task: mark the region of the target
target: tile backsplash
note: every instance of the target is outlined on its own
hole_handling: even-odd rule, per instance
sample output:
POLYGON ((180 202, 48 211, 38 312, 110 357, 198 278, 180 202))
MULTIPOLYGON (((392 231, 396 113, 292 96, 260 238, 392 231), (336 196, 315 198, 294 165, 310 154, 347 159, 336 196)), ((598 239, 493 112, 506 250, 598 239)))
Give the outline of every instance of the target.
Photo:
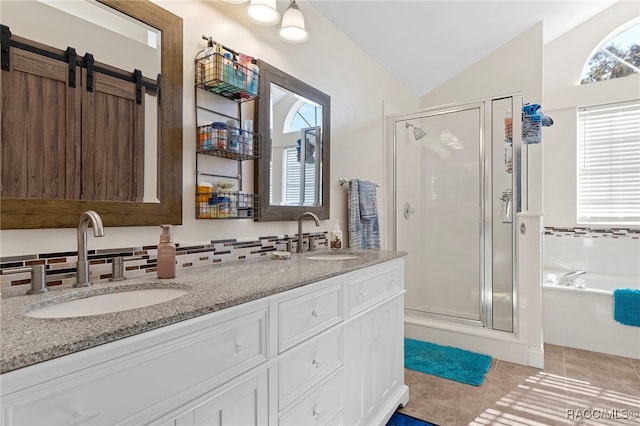
POLYGON ((589 228, 579 227, 573 228, 545 227, 544 236, 544 271, 558 271, 585 270, 593 273, 622 276, 640 280, 640 229, 620 228, 589 228))
MULTIPOLYGON (((194 243, 176 244, 176 266, 177 270, 214 263, 234 261, 259 257, 278 250, 286 250, 288 240, 294 238, 294 247, 296 247, 295 236, 284 235, 259 237, 255 239, 237 239, 215 240, 194 243)), ((75 284, 77 252, 67 252, 41 253, 25 255, 0 257, 0 274, 1 291, 3 296, 25 294, 31 285, 30 271, 14 272, 39 263, 46 266, 47 287, 70 286, 75 284)), ((157 265, 157 245, 147 246, 89 250, 88 257, 90 264, 90 278, 92 282, 109 280, 112 273, 112 258, 123 257, 124 273, 125 278, 141 276, 148 273, 155 273, 157 265)), ((304 244, 308 246, 308 236, 313 236, 317 248, 328 247, 327 232, 305 233, 304 244)))

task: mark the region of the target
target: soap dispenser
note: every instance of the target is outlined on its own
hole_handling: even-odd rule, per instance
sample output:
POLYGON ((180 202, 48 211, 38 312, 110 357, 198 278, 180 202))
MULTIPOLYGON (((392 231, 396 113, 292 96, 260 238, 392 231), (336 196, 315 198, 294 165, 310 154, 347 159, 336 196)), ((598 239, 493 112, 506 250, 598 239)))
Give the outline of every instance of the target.
POLYGON ((336 220, 334 227, 330 234, 330 248, 333 249, 341 249, 343 246, 342 232, 340 228, 339 222, 340 221, 336 220))
POLYGON ((161 279, 174 278, 176 274, 176 247, 174 243, 172 243, 171 225, 161 225, 162 231, 157 250, 157 277, 161 279))
POLYGON ((217 46, 212 39, 212 37, 207 37, 203 35, 202 38, 207 41, 207 46, 204 50, 204 55, 201 59, 197 61, 196 68, 196 84, 205 86, 206 87, 210 87, 213 83, 216 77, 215 72, 215 63, 216 59, 215 55, 217 46))

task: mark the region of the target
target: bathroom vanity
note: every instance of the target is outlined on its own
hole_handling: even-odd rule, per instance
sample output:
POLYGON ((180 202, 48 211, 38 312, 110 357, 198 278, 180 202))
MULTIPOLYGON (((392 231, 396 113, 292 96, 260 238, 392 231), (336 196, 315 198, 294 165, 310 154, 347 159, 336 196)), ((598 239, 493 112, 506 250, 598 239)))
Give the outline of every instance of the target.
POLYGON ((136 424, 185 425, 237 424, 250 425, 384 425, 395 409, 408 402, 408 388, 404 385, 403 334, 403 252, 348 251, 356 258, 339 260, 309 259, 309 254, 294 254, 290 260, 265 259, 216 265, 162 282, 138 279, 120 284, 97 284, 83 294, 146 288, 150 286, 184 289, 186 294, 170 301, 138 309, 86 317, 49 319, 25 317, 24 313, 47 304, 77 296, 78 290, 56 290, 46 295, 13 297, 2 300, 2 425, 89 425, 136 424))

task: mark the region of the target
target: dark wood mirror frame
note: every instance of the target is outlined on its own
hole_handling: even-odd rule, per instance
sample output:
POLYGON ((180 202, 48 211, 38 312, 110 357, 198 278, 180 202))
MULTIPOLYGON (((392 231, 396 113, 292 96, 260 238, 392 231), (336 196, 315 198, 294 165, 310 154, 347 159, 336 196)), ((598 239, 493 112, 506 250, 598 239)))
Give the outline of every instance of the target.
POLYGON ((160 96, 158 134, 158 193, 159 203, 93 201, 1 198, 0 203, 0 229, 68 228, 77 226, 80 214, 87 210, 93 210, 101 215, 104 226, 149 226, 163 224, 182 224, 182 139, 183 133, 182 110, 183 88, 183 24, 181 18, 147 0, 128 1, 124 0, 99 0, 100 2, 153 27, 162 32, 160 96))
POLYGON ((297 220, 302 213, 307 212, 315 213, 320 219, 329 219, 330 207, 330 192, 329 188, 330 176, 330 96, 259 59, 259 95, 257 117, 257 129, 263 139, 262 156, 256 163, 256 192, 260 195, 261 209, 261 214, 257 221, 280 221, 297 220), (322 106, 322 206, 290 206, 270 205, 270 167, 271 157, 270 116, 271 82, 310 100, 322 106))

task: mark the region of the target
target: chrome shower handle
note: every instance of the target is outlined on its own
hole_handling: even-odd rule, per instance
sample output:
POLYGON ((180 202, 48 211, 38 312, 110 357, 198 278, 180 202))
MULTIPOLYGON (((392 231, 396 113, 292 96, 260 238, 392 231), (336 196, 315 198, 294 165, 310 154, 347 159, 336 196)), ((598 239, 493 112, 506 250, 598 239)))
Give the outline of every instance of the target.
POLYGON ((403 211, 405 219, 409 219, 409 216, 414 213, 415 213, 415 208, 411 206, 408 202, 405 202, 403 211))

